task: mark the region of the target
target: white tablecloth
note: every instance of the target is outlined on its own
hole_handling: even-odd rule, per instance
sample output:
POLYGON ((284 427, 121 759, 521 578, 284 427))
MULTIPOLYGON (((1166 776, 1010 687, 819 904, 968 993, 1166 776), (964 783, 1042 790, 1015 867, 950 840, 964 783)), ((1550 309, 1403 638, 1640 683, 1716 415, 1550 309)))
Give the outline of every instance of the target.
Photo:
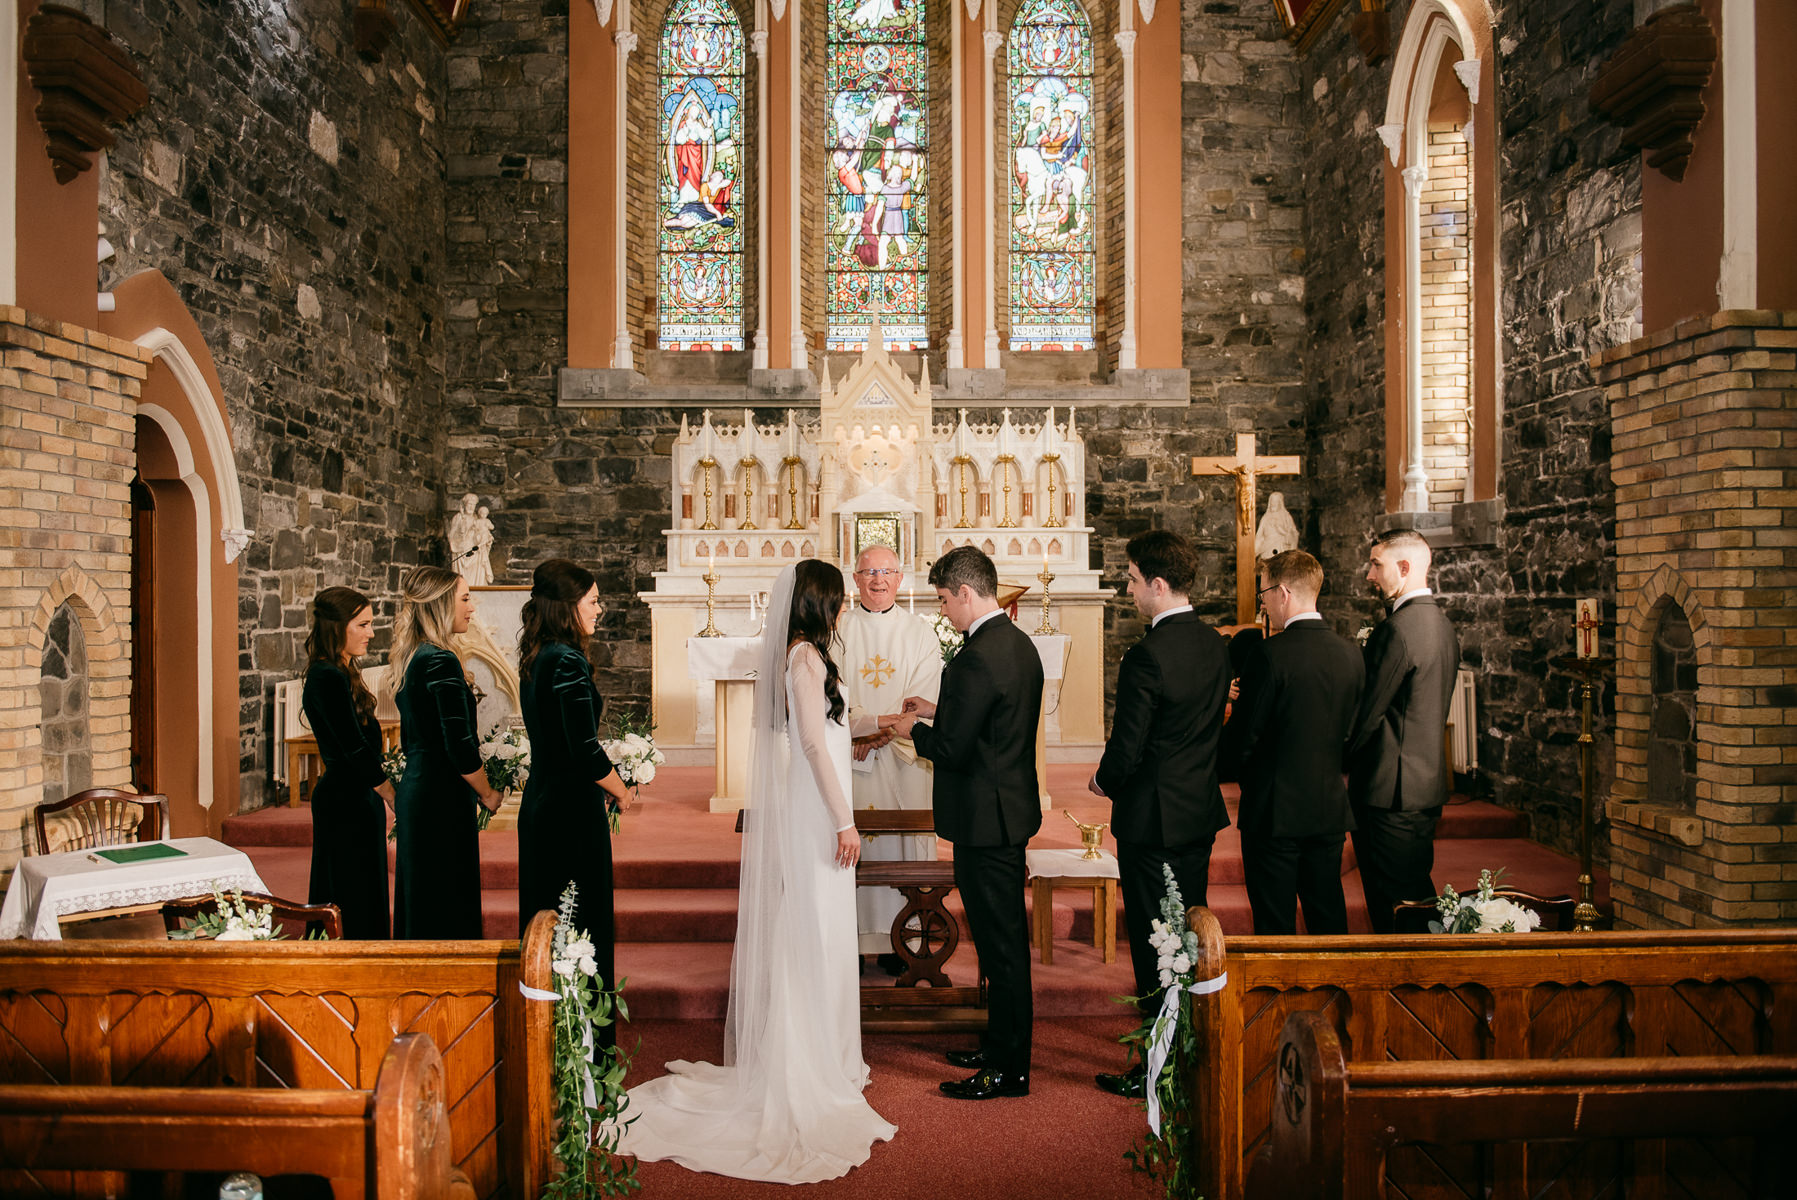
POLYGON ((1060 848, 1026 849, 1026 872, 1029 877, 1070 878, 1074 877, 1115 878, 1119 876, 1118 862, 1113 853, 1100 849, 1098 859, 1084 859, 1084 849, 1060 848))
POLYGON ((699 681, 744 680, 753 679, 756 673, 758 653, 762 644, 761 637, 734 637, 700 638, 696 636, 688 639, 689 677, 699 681))
POLYGON ((149 904, 214 890, 268 891, 247 855, 208 837, 165 839, 166 843, 185 852, 184 856, 156 858, 134 863, 115 863, 90 850, 20 858, 0 911, 0 939, 60 940, 59 918, 69 914, 149 904))

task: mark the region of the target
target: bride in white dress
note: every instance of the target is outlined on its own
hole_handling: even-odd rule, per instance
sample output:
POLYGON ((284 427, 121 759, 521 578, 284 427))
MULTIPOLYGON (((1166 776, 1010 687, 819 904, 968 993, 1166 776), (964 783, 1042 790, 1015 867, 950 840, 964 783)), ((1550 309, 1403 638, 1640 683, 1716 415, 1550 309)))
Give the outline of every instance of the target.
POLYGON ((845 599, 841 571, 828 563, 807 559, 782 571, 774 586, 756 679, 749 804, 744 819, 739 905, 722 1063, 668 1062, 668 1074, 631 1089, 620 1153, 750 1180, 803 1184, 834 1178, 865 1162, 875 1140, 889 1140, 896 1131, 863 1098, 869 1074, 861 1053, 854 867, 861 851, 850 808, 850 735, 834 668, 826 653, 845 599))

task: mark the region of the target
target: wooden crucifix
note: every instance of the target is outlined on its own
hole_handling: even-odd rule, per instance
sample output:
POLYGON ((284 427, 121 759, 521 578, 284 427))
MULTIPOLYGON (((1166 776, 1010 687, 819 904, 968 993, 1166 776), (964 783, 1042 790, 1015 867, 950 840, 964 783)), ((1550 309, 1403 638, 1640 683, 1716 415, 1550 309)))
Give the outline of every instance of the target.
POLYGON ((1255 620, 1257 607, 1256 519, 1258 514, 1257 480, 1260 475, 1298 475, 1301 461, 1297 455, 1257 456, 1255 433, 1236 434, 1236 454, 1231 457, 1197 457, 1192 460, 1192 475, 1197 476, 1216 474, 1234 475, 1236 483, 1237 516, 1236 561, 1238 623, 1246 624, 1255 620))

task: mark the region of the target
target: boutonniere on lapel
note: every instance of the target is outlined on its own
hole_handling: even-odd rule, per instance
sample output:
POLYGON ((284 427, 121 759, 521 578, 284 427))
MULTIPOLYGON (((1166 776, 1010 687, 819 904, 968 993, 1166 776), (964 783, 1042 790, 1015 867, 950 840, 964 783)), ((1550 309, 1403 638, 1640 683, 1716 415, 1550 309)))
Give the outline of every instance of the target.
POLYGON ((1366 646, 1374 630, 1375 626, 1371 623, 1364 623, 1355 634, 1355 640, 1362 647, 1366 646))

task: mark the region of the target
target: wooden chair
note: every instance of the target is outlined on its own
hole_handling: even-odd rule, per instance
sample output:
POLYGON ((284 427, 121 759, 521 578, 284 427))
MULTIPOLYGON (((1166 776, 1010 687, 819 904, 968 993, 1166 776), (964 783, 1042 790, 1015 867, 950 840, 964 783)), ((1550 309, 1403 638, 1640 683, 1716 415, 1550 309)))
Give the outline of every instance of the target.
MULTIPOLYGON (((1505 899, 1539 915, 1541 919, 1540 930, 1558 932, 1574 931, 1576 902, 1572 896, 1542 897, 1514 889, 1500 887, 1493 890, 1494 898, 1505 899)), ((1441 919, 1434 900, 1403 901, 1394 906, 1394 934, 1425 934, 1430 932, 1429 923, 1441 919)), ((1456 889, 1463 897, 1477 894, 1477 885, 1463 891, 1456 889)))
MULTIPOLYGON (((278 924, 299 926, 299 934, 289 928, 288 937, 302 936, 312 921, 320 923, 327 938, 340 941, 343 936, 340 908, 333 904, 310 905, 258 892, 244 891, 241 895, 246 905, 257 907, 272 906, 274 919, 278 924)), ((215 895, 203 894, 163 902, 161 912, 166 930, 173 933, 181 928, 180 920, 196 918, 201 911, 213 909, 216 903, 215 895)))
POLYGON ((167 796, 159 794, 139 794, 118 789, 101 787, 88 789, 58 802, 36 805, 34 815, 38 855, 53 853, 47 818, 59 817, 61 824, 72 826, 65 850, 81 850, 167 838, 170 831, 167 796))

